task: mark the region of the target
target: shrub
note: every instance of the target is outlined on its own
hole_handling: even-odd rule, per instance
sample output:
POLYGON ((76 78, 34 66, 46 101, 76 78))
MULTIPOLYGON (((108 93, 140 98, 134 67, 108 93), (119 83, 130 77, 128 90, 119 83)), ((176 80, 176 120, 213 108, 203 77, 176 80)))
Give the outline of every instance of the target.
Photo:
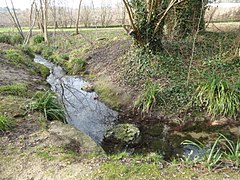
POLYGON ((141 109, 142 113, 147 113, 153 108, 157 101, 157 97, 159 93, 160 93, 162 89, 160 88, 162 87, 157 84, 152 83, 154 82, 147 82, 144 88, 144 90, 142 94, 140 95, 135 103, 135 107, 138 107, 136 108, 141 109))
POLYGON ((197 98, 201 106, 206 107, 208 112, 209 113, 214 117, 219 115, 223 116, 227 116, 231 117, 236 118, 239 112, 240 112, 240 108, 239 104, 240 104, 239 82, 238 82, 234 85, 231 84, 227 81, 222 79, 216 78, 215 78, 210 81, 206 83, 199 85, 196 91, 197 98))
POLYGON ((0 131, 5 131, 11 129, 13 127, 13 123, 11 118, 7 116, 3 115, 0 115, 0 131))
POLYGON ((23 83, 17 83, 10 85, 0 86, 0 93, 12 95, 22 95, 26 94, 27 90, 27 85, 23 83))
POLYGON ((44 39, 43 35, 36 35, 32 37, 32 40, 33 44, 39 44, 43 42, 44 42, 45 39, 44 39))
POLYGON ((53 119, 59 120, 65 122, 65 116, 63 108, 59 102, 56 96, 56 95, 49 91, 45 91, 47 92, 37 92, 33 98, 32 101, 29 106, 30 110, 35 110, 39 111, 43 113, 45 118, 49 120, 55 120, 53 119))

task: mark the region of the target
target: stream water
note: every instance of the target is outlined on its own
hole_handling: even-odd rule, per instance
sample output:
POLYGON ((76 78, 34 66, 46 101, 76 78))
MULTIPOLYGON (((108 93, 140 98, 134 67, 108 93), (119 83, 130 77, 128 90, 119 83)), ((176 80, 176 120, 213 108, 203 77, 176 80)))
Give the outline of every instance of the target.
POLYGON ((50 69, 50 74, 47 79, 47 81, 51 86, 52 90, 59 95, 65 108, 67 122, 86 134, 90 136, 93 140, 99 144, 103 141, 104 135, 107 129, 111 127, 118 118, 118 113, 110 109, 103 103, 97 100, 97 94, 94 92, 88 92, 81 90, 81 89, 88 84, 79 76, 68 76, 62 68, 46 60, 40 56, 36 54, 34 61, 43 65, 50 69))

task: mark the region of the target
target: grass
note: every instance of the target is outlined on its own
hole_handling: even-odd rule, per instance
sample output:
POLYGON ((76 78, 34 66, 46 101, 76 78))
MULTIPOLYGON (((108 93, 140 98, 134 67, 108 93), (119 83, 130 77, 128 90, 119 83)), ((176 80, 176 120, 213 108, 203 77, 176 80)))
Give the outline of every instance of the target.
POLYGON ((59 120, 65 122, 65 117, 64 110, 57 98, 56 95, 49 91, 45 91, 47 92, 37 92, 33 98, 31 103, 29 105, 29 109, 32 110, 36 110, 42 112, 44 115, 45 119, 52 120, 59 120))
POLYGON ((49 161, 59 160, 61 161, 65 161, 69 163, 71 161, 75 161, 73 160, 80 159, 81 157, 81 155, 77 153, 66 149, 61 147, 50 146, 48 147, 41 147, 37 149, 36 154, 38 156, 49 161))
POLYGON ((233 141, 229 139, 225 136, 222 134, 220 134, 221 137, 223 142, 224 142, 225 149, 224 153, 224 157, 228 160, 232 162, 238 167, 239 167, 240 163, 240 139, 238 138, 236 142, 233 141))
POLYGON ((150 111, 156 104, 158 96, 162 89, 160 85, 159 84, 155 84, 152 82, 147 82, 144 88, 143 92, 137 99, 135 103, 135 107, 141 111, 143 113, 149 113, 150 111))
POLYGON ((150 176, 153 179, 157 179, 161 177, 160 173, 159 172, 161 168, 162 164, 161 162, 162 160, 162 156, 158 154, 153 153, 145 156, 141 155, 139 155, 131 156, 124 152, 123 153, 117 154, 110 157, 110 159, 101 165, 98 171, 95 175, 95 177, 100 177, 104 179, 149 179, 150 176))
MULTIPOLYGON (((203 153, 200 155, 202 156, 198 155, 194 157, 194 162, 200 162, 204 164, 204 166, 208 168, 209 170, 217 166, 221 159, 223 154, 220 150, 222 150, 218 147, 221 137, 218 137, 215 141, 213 145, 210 147, 209 148, 205 146, 205 145, 198 141, 199 142, 196 142, 188 140, 183 141, 182 145, 190 145, 194 146, 203 153)), ((187 162, 188 160, 188 159, 191 154, 189 154, 186 158, 187 162)))
POLYGON ((0 115, 0 131, 5 131, 11 129, 13 127, 13 123, 12 119, 8 116, 2 115, 0 115))
POLYGON ((233 118, 237 117, 240 111, 240 96, 239 89, 236 87, 240 86, 238 81, 235 85, 229 84, 231 83, 223 79, 215 78, 208 82, 200 85, 198 87, 196 90, 196 94, 199 101, 200 101, 200 105, 201 105, 207 108, 208 113, 210 113, 213 117, 220 116, 228 116, 233 118))
POLYGON ((229 139, 224 135, 220 133, 218 137, 211 146, 203 144, 199 141, 195 142, 196 141, 186 140, 181 143, 184 145, 190 145, 195 147, 199 150, 200 150, 201 154, 196 154, 193 159, 189 160, 189 159, 193 152, 191 152, 183 158, 185 158, 185 160, 183 161, 193 164, 200 163, 202 164, 210 170, 219 166, 220 166, 221 162, 223 167, 225 162, 231 162, 235 165, 233 166, 239 167, 240 159, 240 143, 239 139, 235 142, 229 139))
POLYGON ((79 74, 84 73, 87 62, 86 61, 84 58, 75 58, 77 59, 72 59, 69 61, 68 62, 67 69, 68 67, 68 72, 73 75, 75 75, 79 74))
POLYGON ((27 90, 27 85, 23 83, 15 83, 11 85, 0 86, 0 94, 9 95, 15 95, 19 96, 22 95, 26 95, 28 88, 27 90))
POLYGON ((0 33, 0 42, 3 43, 14 45, 21 44, 23 41, 22 37, 17 33, 11 33, 8 32, 4 33, 0 33))
MULTIPOLYGON (((108 31, 114 30, 112 31, 118 30, 122 30, 122 27, 114 27, 112 28, 80 28, 80 31, 93 31, 97 30, 108 31)), ((17 28, 0 28, 0 32, 12 32, 16 33, 17 32, 17 28)), ((62 29, 58 29, 55 31, 60 32, 74 32, 77 30, 74 28, 60 28, 62 29)), ((23 32, 27 32, 30 30, 28 29, 30 28, 26 27, 21 28, 23 29, 23 32)), ((34 28, 33 31, 34 32, 41 32, 41 30, 39 29, 34 28)), ((53 28, 49 28, 48 31, 50 32, 54 32, 54 29, 53 28)))

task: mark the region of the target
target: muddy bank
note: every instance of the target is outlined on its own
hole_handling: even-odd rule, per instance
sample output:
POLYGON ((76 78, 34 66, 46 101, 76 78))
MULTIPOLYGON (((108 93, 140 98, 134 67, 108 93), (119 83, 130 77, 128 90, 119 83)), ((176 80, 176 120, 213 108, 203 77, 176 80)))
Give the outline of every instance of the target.
MULTIPOLYGON (((31 179, 54 179, 58 178, 63 179, 70 179, 74 178, 81 179, 92 179, 93 172, 98 166, 98 160, 94 158, 87 158, 92 156, 96 157, 103 152, 102 148, 96 144, 93 140, 79 131, 69 125, 58 122, 47 122, 41 113, 29 111, 25 110, 32 97, 37 90, 46 90, 50 88, 46 83, 44 78, 38 75, 30 69, 26 67, 19 67, 15 65, 9 60, 2 56, 0 51, 0 86, 5 86, 17 83, 26 84, 27 92, 23 94, 15 95, 9 95, 5 93, 0 94, 0 115, 6 115, 12 118, 13 128, 6 131, 0 131, 0 179, 11 179, 16 180, 20 179, 24 180, 31 179)), ((9 45, 1 44, 1 50, 6 50, 14 48, 9 45)))

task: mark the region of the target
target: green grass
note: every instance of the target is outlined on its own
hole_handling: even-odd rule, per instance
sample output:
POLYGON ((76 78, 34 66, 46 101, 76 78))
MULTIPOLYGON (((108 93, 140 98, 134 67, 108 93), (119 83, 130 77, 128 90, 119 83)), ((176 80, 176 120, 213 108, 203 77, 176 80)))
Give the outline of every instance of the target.
POLYGON ((158 154, 154 153, 151 153, 145 156, 143 155, 136 155, 132 156, 127 154, 128 153, 123 152, 109 157, 110 159, 106 162, 101 165, 98 171, 95 175, 96 177, 100 177, 104 179, 149 179, 150 176, 153 179, 157 179, 161 177, 160 173, 159 173, 161 165, 162 165, 162 156, 158 154))
POLYGON ((36 110, 42 112, 44 115, 45 119, 52 120, 59 120, 65 122, 65 117, 64 110, 62 106, 58 100, 56 96, 56 95, 49 91, 45 91, 47 92, 37 92, 33 98, 31 103, 29 105, 29 109, 32 110, 36 110))
POLYGON ((66 149, 61 147, 50 146, 48 147, 41 147, 36 150, 36 155, 40 157, 49 161, 59 160, 61 161, 65 161, 67 162, 76 160, 81 158, 81 155, 77 153, 66 149))
POLYGON ((22 37, 18 34, 16 33, 11 33, 7 32, 9 33, 0 33, 0 42, 3 43, 14 45, 21 44, 23 41, 22 37))
MULTIPOLYGON (((223 154, 220 150, 222 149, 218 147, 219 143, 220 143, 221 137, 219 136, 215 141, 209 148, 205 146, 205 145, 198 141, 196 142, 188 140, 183 141, 182 145, 191 145, 195 146, 198 150, 201 150, 202 154, 200 157, 195 157, 193 161, 194 163, 198 162, 201 163, 210 170, 211 169, 215 167, 220 163, 220 159, 221 159, 223 154)), ((186 161, 190 161, 187 159, 190 157, 186 157, 186 161)))
POLYGON ((210 170, 217 167, 222 163, 224 167, 224 163, 227 162, 227 165, 230 161, 234 166, 239 167, 240 159, 240 142, 238 138, 236 142, 227 138, 227 137, 222 134, 219 134, 219 135, 212 145, 208 145, 204 144, 199 141, 196 141, 186 140, 181 143, 184 145, 190 145, 194 146, 199 150, 203 153, 202 154, 195 157, 194 158, 193 160, 189 160, 190 154, 189 155, 184 157, 184 162, 187 163, 193 164, 200 163, 202 164, 210 170))
MULTIPOLYGON (((124 28, 120 27, 112 27, 110 28, 80 28, 80 32, 83 31, 97 31, 95 30, 109 31, 113 30, 113 31, 117 30, 121 30, 124 28)), ((18 33, 17 28, 0 28, 0 32, 11 32, 18 33)), ((77 30, 74 28, 59 28, 61 29, 56 29, 57 32, 74 32, 77 30)), ((23 32, 28 32, 29 30, 29 28, 27 27, 23 27, 23 32)), ((34 32, 41 32, 41 30, 39 29, 34 28, 33 31, 34 32)), ((56 31, 52 28, 49 28, 48 30, 49 32, 53 32, 56 31)))
POLYGON ((0 131, 4 131, 9 130, 13 127, 13 122, 11 118, 9 117, 4 115, 0 115, 0 131))
POLYGON ((0 94, 9 95, 18 95, 16 96, 22 95, 26 95, 28 88, 27 90, 27 85, 23 83, 15 83, 11 85, 0 86, 0 94))
POLYGON ((206 83, 201 84, 196 90, 196 95, 199 101, 200 101, 200 105, 206 107, 208 112, 214 117, 219 116, 228 116, 233 118, 237 117, 240 111, 240 95, 238 87, 239 87, 239 82, 236 82, 236 84, 232 84, 229 82, 225 80, 217 78, 215 78, 206 83))
POLYGON ((67 65, 68 73, 73 74, 71 75, 83 74, 85 70, 85 67, 87 63, 85 59, 83 58, 77 58, 73 59, 70 59, 72 60, 68 61, 67 65))
POLYGON ((220 134, 221 137, 223 142, 224 142, 225 149, 223 153, 225 158, 226 159, 234 163, 235 166, 239 167, 240 163, 240 141, 239 137, 235 143, 234 141, 229 139, 225 136, 222 134, 220 134))
POLYGON ((137 99, 135 103, 135 107, 141 111, 143 113, 149 113, 150 111, 156 104, 158 96, 162 89, 160 85, 159 84, 155 84, 152 82, 147 82, 144 88, 143 92, 137 99))
POLYGON ((18 46, 18 48, 14 48, 6 50, 0 50, 0 54, 3 54, 3 57, 7 59, 8 61, 6 62, 15 66, 23 69, 35 75, 39 75, 45 78, 49 75, 49 69, 46 67, 40 64, 33 62, 32 58, 34 57, 32 50, 28 47, 30 46, 18 46))

